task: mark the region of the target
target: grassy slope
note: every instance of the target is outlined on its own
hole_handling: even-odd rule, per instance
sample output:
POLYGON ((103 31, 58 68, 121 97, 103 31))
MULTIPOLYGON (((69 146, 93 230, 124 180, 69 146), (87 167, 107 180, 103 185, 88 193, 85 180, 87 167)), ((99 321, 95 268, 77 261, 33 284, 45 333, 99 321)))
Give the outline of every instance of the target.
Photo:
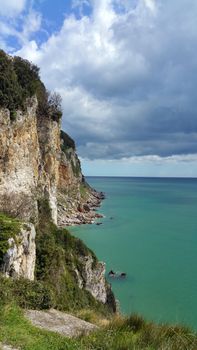
POLYGON ((8 305, 1 308, 0 319, 0 341, 3 343, 10 344, 23 350, 65 350, 67 349, 72 350, 79 349, 78 342, 64 338, 54 333, 41 330, 33 326, 23 317, 23 313, 19 307, 12 305, 8 305))
POLYGON ((97 264, 97 259, 94 253, 86 247, 84 243, 79 239, 74 237, 65 229, 58 228, 47 219, 50 217, 50 209, 47 203, 42 202, 39 209, 40 221, 37 229, 36 246, 37 247, 36 254, 36 279, 47 287, 51 292, 51 300, 52 304, 51 306, 60 310, 71 311, 77 311, 84 308, 89 308, 99 312, 102 314, 110 314, 111 310, 100 302, 95 300, 91 294, 84 289, 80 289, 76 280, 76 275, 74 271, 76 268, 79 272, 83 270, 83 265, 80 259, 88 255, 91 255, 93 259, 93 264, 95 268, 97 264))
MULTIPOLYGON (((40 215, 41 221, 38 229, 37 238, 37 264, 36 268, 37 276, 37 281, 31 282, 23 279, 19 280, 7 279, 0 275, 0 342, 11 344, 23 350, 76 350, 131 350, 197 350, 197 336, 187 329, 179 326, 174 327, 165 325, 161 326, 146 322, 141 318, 137 316, 132 316, 126 319, 120 316, 113 316, 107 310, 94 300, 90 294, 82 291, 78 288, 72 273, 74 264, 80 269, 80 261, 78 261, 78 256, 83 256, 90 252, 83 242, 71 236, 68 231, 58 229, 46 220, 47 214, 47 202, 44 207, 43 203, 40 210, 40 215), (33 326, 24 318, 22 310, 20 306, 24 308, 40 308, 55 307, 74 312, 89 308, 89 314, 81 312, 81 315, 90 321, 94 321, 102 324, 102 317, 107 317, 112 321, 106 321, 107 326, 102 326, 100 330, 86 337, 84 336, 75 340, 70 340, 54 333, 41 330, 33 326)), ((4 215, 1 215, 0 222, 1 249, 3 254, 5 241, 4 233, 15 236, 21 224, 4 215)))
POLYGON ((76 350, 128 350, 197 350, 197 336, 191 333, 188 329, 181 327, 158 326, 153 324, 147 323, 141 318, 137 316, 132 316, 127 319, 117 317, 106 327, 86 337, 84 336, 77 339, 68 339, 54 333, 38 329, 30 324, 24 317, 20 308, 13 305, 8 305, 0 308, 0 341, 20 347, 21 350, 76 350))

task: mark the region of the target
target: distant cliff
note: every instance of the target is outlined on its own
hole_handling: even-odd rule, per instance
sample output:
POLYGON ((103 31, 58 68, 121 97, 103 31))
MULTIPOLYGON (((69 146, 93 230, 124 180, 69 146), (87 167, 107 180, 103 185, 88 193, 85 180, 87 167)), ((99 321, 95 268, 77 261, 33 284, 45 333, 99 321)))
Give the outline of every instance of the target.
MULTIPOLYGON (((27 278, 33 280, 36 273, 36 278, 40 278, 40 265, 44 266, 42 257, 45 253, 43 244, 47 244, 44 238, 53 231, 53 248, 60 243, 56 235, 57 229, 55 225, 64 226, 70 224, 91 223, 97 215, 93 210, 100 202, 103 197, 103 193, 98 193, 87 185, 81 171, 80 161, 77 156, 74 142, 65 132, 61 131, 61 109, 59 96, 49 94, 40 80, 37 67, 19 58, 11 58, 0 50, 0 109, 0 210, 1 214, 0 219, 0 269, 6 276, 27 278)), ((83 254, 78 249, 77 240, 73 238, 69 241, 72 247, 72 256, 69 261, 69 266, 65 267, 68 262, 64 256, 55 273, 65 276, 62 271, 66 268, 72 279, 72 288, 75 283, 79 289, 85 289, 95 298, 104 304, 113 299, 111 290, 105 280, 105 269, 103 263, 98 263, 92 256, 92 252, 86 248, 82 248, 83 254)), ((46 280, 43 269, 42 280, 46 280)), ((64 252, 68 247, 63 244, 64 252)), ((60 237, 65 241, 61 232, 60 237)), ((69 235, 66 231, 64 235, 69 235)), ((84 246, 81 241, 80 246, 84 246)))

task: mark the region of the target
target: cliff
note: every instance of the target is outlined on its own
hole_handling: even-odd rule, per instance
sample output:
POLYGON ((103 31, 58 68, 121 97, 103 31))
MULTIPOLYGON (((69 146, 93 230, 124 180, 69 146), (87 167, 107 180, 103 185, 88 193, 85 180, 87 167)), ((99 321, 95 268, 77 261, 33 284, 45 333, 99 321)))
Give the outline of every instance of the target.
MULTIPOLYGON (((0 77, 6 79, 12 69, 11 81, 0 85, 0 212, 5 214, 1 216, 0 225, 0 269, 6 276, 17 277, 22 277, 33 280, 35 276, 34 272, 36 267, 36 278, 49 282, 45 275, 48 265, 43 260, 46 249, 42 244, 46 245, 45 236, 50 240, 52 236, 54 246, 50 250, 60 249, 56 225, 63 226, 70 224, 91 223, 97 215, 92 209, 98 206, 103 196, 88 186, 82 174, 80 163, 76 153, 75 143, 68 135, 61 130, 61 114, 58 96, 49 94, 40 80, 37 67, 19 58, 14 59, 7 56, 1 51, 0 56, 0 77), (12 232, 12 225, 17 226, 17 232, 12 232), (25 73, 27 79, 23 79, 25 73), (14 89, 10 89, 14 83, 14 89), (14 95, 17 89, 18 95, 14 95)), ((65 270, 69 274, 72 286, 76 284, 79 289, 85 290, 100 302, 107 305, 111 291, 105 280, 105 269, 102 263, 95 262, 91 251, 83 247, 83 254, 75 249, 78 245, 73 237, 72 244, 72 256, 68 258, 65 254, 68 247, 62 243, 60 250, 64 248, 59 264, 54 260, 56 271, 54 266, 53 273, 59 275, 60 280, 55 282, 61 285, 62 278, 65 291, 68 281, 65 277, 65 270), (68 267, 68 259, 71 266, 68 267)), ((69 233, 58 230, 64 242, 69 233)), ((57 287, 51 286, 53 293, 57 293, 57 287)))
POLYGON ((54 223, 64 225, 85 222, 92 222, 95 217, 95 213, 89 209, 93 206, 97 206, 103 196, 88 187, 82 176, 80 162, 77 156, 74 143, 64 132, 61 132, 61 125, 60 121, 54 121, 49 114, 42 118, 37 116, 37 107, 38 103, 36 97, 33 97, 27 101, 27 108, 25 112, 18 110, 14 121, 10 118, 10 111, 7 109, 0 109, 0 210, 27 221, 31 221, 36 224, 38 220, 39 203, 40 199, 44 198, 48 200, 50 205, 52 218, 54 223))

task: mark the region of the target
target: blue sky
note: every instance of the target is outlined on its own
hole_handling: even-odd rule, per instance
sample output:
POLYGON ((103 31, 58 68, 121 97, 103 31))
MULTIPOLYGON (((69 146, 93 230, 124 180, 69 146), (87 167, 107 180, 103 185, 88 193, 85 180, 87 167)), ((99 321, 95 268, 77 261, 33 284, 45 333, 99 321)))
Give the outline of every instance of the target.
POLYGON ((44 0, 0 0, 0 47, 12 55, 19 55, 32 61, 40 67, 40 74, 47 88, 61 93, 64 113, 63 120, 63 128, 75 139, 85 175, 151 176, 197 176, 197 109, 196 105, 197 67, 196 53, 197 43, 197 0, 58 0, 54 1, 44 0))

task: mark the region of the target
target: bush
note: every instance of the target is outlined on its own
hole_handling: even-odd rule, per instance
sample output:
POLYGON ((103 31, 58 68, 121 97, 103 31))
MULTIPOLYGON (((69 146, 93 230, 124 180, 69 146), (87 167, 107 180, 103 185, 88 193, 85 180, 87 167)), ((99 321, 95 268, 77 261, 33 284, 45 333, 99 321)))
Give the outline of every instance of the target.
POLYGON ((88 291, 79 288, 75 271, 76 268, 79 272, 83 269, 81 259, 83 256, 92 255, 95 266, 97 261, 95 256, 85 245, 80 239, 74 237, 65 229, 58 229, 53 223, 46 219, 47 215, 49 216, 49 209, 46 201, 40 201, 39 204, 40 223, 37 230, 36 243, 36 278, 47 285, 51 291, 53 296, 54 306, 59 309, 64 310, 78 310, 84 308, 88 308, 97 309, 104 313, 110 311, 103 304, 95 300, 88 291))
POLYGON ((20 307, 30 309, 47 309, 53 306, 52 295, 51 291, 45 284, 37 281, 30 281, 22 278, 14 280, 15 279, 9 278, 10 279, 0 276, 0 302, 4 305, 10 303, 14 300, 20 307))
POLYGON ((60 95, 56 93, 50 94, 46 89, 44 85, 40 79, 39 72, 39 68, 35 65, 27 60, 17 57, 12 58, 7 55, 3 50, 0 50, 0 107, 7 108, 11 111, 10 112, 11 120, 15 120, 16 111, 19 109, 24 110, 26 109, 26 103, 27 99, 35 95, 37 96, 38 102, 38 112, 39 116, 45 117, 47 116, 58 122, 62 115, 61 103, 61 99, 60 95))
POLYGON ((61 130, 61 135, 62 145, 62 149, 63 151, 67 149, 68 148, 72 148, 74 151, 76 147, 75 148, 75 143, 74 141, 68 134, 61 130))
POLYGON ((2 265, 4 256, 7 251, 9 247, 8 240, 9 238, 13 238, 17 240, 17 234, 20 232, 21 224, 19 220, 12 218, 9 216, 5 214, 0 213, 0 266, 2 265))
POLYGON ((4 51, 0 50, 0 106, 9 109, 11 113, 11 118, 13 115, 15 110, 21 107, 22 107, 23 102, 22 95, 22 88, 18 81, 17 75, 14 69, 13 63, 11 59, 6 55, 4 51))

